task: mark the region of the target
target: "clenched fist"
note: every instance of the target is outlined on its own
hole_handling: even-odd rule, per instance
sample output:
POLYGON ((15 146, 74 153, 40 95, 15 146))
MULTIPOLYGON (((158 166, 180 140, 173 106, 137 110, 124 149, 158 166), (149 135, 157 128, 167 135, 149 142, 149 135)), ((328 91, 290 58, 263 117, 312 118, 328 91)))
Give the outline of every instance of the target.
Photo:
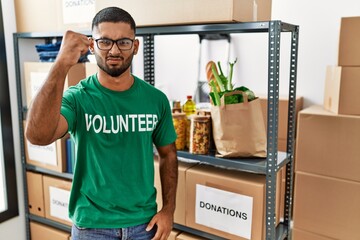
POLYGON ((75 32, 69 30, 64 34, 59 52, 56 61, 61 63, 69 67, 70 67, 76 64, 81 56, 87 53, 90 45, 91 41, 86 35, 75 32))

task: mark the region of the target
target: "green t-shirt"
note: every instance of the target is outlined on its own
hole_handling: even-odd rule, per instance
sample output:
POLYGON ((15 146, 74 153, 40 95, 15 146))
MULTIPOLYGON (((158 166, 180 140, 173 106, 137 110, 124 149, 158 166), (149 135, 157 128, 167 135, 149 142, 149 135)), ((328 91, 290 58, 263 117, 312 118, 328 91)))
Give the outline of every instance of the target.
POLYGON ((173 124, 169 101, 164 93, 136 77, 134 83, 129 90, 121 92, 113 91, 101 86, 95 74, 83 80, 77 85, 69 88, 64 94, 62 102, 61 113, 67 120, 69 126, 68 130, 76 146, 76 159, 69 203, 69 216, 76 226, 90 228, 119 228, 137 225, 148 222, 157 211, 156 198, 156 191, 154 184, 153 143, 157 146, 163 146, 175 142, 176 134, 173 124))

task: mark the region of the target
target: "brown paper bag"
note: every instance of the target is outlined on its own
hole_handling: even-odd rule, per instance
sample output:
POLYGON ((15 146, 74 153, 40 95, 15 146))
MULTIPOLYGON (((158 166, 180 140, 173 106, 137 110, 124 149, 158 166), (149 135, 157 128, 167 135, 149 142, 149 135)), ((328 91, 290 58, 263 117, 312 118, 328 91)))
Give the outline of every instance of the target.
POLYGON ((218 157, 266 157, 266 149, 267 145, 266 132, 260 101, 261 100, 257 98, 249 102, 246 94, 240 91, 236 91, 232 92, 226 93, 221 97, 221 106, 211 106, 211 113, 213 129, 213 135, 218 157), (225 105, 225 96, 235 95, 233 94, 242 94, 244 101, 243 103, 225 105))

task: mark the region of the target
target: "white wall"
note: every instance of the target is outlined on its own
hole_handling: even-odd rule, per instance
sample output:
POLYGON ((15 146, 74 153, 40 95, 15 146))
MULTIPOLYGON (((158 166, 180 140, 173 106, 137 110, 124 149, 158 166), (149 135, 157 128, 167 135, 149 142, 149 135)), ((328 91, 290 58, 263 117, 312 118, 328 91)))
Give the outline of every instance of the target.
POLYGON ((26 234, 25 225, 24 204, 23 181, 23 174, 20 151, 19 129, 15 126, 19 126, 17 107, 16 81, 15 77, 13 37, 13 33, 16 32, 16 24, 14 6, 13 1, 7 0, 1 0, 3 19, 5 24, 4 25, 5 39, 7 59, 9 82, 11 106, 12 120, 13 130, 14 144, 16 167, 17 186, 18 194, 19 216, 9 220, 0 224, 0 238, 10 240, 21 240, 25 239, 25 232, 26 234))

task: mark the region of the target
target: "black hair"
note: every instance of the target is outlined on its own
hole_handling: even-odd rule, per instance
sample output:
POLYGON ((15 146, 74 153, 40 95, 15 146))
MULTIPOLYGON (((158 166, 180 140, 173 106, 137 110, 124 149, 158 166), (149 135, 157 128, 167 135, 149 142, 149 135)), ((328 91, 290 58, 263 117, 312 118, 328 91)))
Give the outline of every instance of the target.
POLYGON ((100 24, 100 23, 105 22, 111 22, 115 23, 120 22, 128 23, 133 31, 136 32, 136 24, 132 16, 126 11, 120 8, 116 7, 108 7, 99 11, 94 17, 92 23, 92 30, 100 24))

